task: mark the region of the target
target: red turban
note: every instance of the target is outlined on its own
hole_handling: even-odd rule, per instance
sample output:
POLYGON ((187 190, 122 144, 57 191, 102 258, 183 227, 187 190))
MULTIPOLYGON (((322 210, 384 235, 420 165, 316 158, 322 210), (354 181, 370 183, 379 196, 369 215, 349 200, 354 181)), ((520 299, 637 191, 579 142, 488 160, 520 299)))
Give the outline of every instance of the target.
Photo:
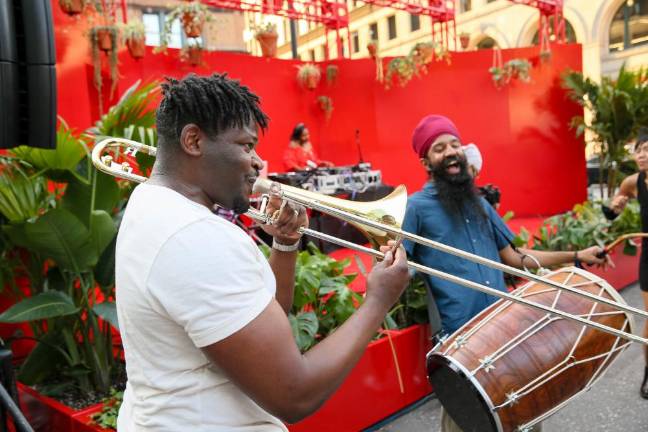
POLYGON ((414 150, 420 158, 425 158, 433 142, 440 136, 444 134, 450 134, 456 137, 461 141, 459 133, 456 127, 452 121, 446 117, 438 115, 428 115, 422 119, 414 130, 412 138, 412 145, 414 150))

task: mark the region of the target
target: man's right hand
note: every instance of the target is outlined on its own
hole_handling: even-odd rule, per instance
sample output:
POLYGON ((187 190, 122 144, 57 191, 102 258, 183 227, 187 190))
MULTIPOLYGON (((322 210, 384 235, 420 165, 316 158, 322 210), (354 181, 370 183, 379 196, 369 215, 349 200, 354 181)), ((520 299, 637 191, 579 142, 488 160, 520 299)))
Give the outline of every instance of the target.
POLYGON ((368 275, 367 282, 367 298, 373 298, 377 300, 388 308, 392 306, 399 298, 402 293, 407 286, 410 278, 408 270, 406 253, 403 247, 399 246, 394 252, 392 249, 395 244, 395 241, 390 241, 387 246, 382 246, 380 249, 385 255, 384 259, 376 264, 368 275))

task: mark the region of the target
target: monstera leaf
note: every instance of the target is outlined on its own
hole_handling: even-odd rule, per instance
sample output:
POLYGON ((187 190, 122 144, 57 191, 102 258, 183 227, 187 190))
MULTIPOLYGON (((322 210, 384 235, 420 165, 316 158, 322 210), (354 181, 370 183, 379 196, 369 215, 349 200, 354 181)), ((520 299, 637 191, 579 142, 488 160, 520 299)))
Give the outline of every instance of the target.
POLYGON ((304 352, 314 344, 318 328, 318 318, 314 312, 303 312, 296 315, 289 314, 289 320, 293 335, 300 351, 304 352))

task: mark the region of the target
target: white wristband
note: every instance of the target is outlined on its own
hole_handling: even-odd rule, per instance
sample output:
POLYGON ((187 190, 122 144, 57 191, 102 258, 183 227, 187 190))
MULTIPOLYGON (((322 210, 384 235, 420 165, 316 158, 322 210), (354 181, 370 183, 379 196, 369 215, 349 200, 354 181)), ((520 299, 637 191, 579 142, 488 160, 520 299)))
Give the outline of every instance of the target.
POLYGON ((283 252, 293 252, 298 250, 300 246, 300 240, 297 240, 294 244, 290 245, 285 245, 278 243, 273 237, 273 241, 272 248, 283 252))

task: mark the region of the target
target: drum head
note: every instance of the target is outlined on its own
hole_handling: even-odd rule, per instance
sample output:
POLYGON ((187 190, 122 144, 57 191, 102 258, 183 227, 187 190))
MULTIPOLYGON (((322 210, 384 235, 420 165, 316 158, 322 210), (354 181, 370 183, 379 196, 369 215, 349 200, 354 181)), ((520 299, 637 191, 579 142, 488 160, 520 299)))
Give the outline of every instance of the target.
POLYGON ((489 406, 479 390, 460 368, 444 356, 432 354, 428 358, 427 362, 429 379, 440 402, 451 417, 464 432, 498 432, 498 428, 489 406))

